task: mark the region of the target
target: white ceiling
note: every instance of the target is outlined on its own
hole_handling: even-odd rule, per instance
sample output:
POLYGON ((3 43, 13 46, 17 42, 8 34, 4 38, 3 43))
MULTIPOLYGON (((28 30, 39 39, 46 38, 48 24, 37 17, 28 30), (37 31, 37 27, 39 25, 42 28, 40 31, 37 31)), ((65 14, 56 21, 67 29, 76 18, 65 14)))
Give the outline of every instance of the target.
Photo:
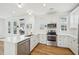
POLYGON ((18 8, 16 3, 0 3, 0 17, 6 17, 14 15, 26 14, 28 10, 31 10, 33 14, 38 14, 39 15, 44 14, 48 12, 50 8, 55 8, 53 10, 57 12, 67 12, 74 8, 77 4, 78 3, 47 3, 45 8, 44 6, 43 8, 43 4, 41 3, 25 3, 23 4, 23 8, 18 8))

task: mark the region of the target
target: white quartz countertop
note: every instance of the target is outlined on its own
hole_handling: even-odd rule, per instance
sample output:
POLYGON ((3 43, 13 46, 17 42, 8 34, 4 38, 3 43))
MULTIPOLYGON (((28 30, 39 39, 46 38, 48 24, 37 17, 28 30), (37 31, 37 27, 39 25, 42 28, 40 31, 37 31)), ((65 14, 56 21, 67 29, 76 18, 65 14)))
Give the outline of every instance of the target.
POLYGON ((59 33, 56 35, 60 35, 69 36, 73 38, 77 39, 78 37, 74 35, 63 33, 59 33))
MULTIPOLYGON (((17 43, 21 41, 26 39, 31 38, 31 36, 27 37, 26 38, 23 34, 22 36, 16 36, 4 38, 6 39, 4 41, 6 42, 17 43)), ((64 35, 65 36, 69 36, 76 39, 79 37, 69 34, 65 33, 57 33, 57 36, 64 35)))
POLYGON ((29 37, 21 36, 17 37, 19 36, 14 36, 12 37, 7 37, 4 41, 6 42, 17 43, 26 39, 31 38, 29 37))

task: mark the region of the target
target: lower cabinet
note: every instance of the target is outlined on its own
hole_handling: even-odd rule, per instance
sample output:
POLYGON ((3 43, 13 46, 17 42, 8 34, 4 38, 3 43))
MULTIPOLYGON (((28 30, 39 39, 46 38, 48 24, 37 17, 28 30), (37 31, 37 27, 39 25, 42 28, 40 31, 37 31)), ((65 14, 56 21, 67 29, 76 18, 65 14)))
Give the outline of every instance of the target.
POLYGON ((18 43, 17 44, 17 54, 20 55, 29 55, 30 53, 30 39, 27 39, 22 41, 18 43))
POLYGON ((70 48, 71 50, 74 54, 78 54, 78 39, 72 37, 67 35, 66 36, 64 35, 60 35, 58 36, 57 37, 57 46, 62 47, 70 48))
POLYGON ((63 35, 59 35, 58 37, 57 35, 57 46, 62 47, 68 47, 68 40, 67 42, 68 39, 69 38, 63 35))
POLYGON ((40 34, 39 37, 40 43, 45 44, 47 43, 47 35, 43 34, 40 34))
POLYGON ((38 36, 34 35, 35 36, 32 36, 28 39, 22 41, 18 43, 17 44, 17 54, 20 55, 29 55, 30 53, 34 48, 34 46, 35 48, 38 43, 39 43, 38 36))
POLYGON ((71 47, 70 48, 73 52, 74 54, 78 54, 78 40, 76 38, 72 38, 71 43, 71 47))
POLYGON ((30 51, 31 51, 35 48, 33 47, 37 47, 35 46, 39 43, 38 36, 36 34, 35 36, 31 36, 30 41, 30 51))

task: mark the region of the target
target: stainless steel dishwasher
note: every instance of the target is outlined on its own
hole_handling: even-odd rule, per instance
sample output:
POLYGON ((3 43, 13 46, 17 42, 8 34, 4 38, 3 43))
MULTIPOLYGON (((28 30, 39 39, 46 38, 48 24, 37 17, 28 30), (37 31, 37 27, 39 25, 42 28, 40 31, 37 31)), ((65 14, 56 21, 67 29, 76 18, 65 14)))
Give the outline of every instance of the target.
POLYGON ((30 53, 30 38, 29 38, 27 39, 26 39, 18 43, 17 44, 17 54, 20 55, 29 55, 30 53))

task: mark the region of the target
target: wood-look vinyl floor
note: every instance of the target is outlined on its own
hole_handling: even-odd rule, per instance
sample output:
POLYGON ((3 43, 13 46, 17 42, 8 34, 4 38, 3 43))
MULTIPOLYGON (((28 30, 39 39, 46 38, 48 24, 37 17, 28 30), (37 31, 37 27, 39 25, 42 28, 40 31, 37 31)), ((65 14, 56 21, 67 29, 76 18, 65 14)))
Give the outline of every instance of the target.
POLYGON ((67 48, 63 48, 51 46, 49 46, 42 44, 38 44, 38 45, 31 53, 31 55, 73 55, 73 53, 71 52, 72 51, 67 48))
POLYGON ((4 42, 2 41, 0 41, 0 55, 3 55, 4 53, 4 42))
MULTIPOLYGON (((42 44, 38 44, 37 47, 35 47, 33 51, 32 50, 31 55, 73 55, 73 53, 67 48, 63 48, 51 46, 49 46, 42 44)), ((0 41, 0 55, 3 55, 4 51, 4 42, 0 41)))

